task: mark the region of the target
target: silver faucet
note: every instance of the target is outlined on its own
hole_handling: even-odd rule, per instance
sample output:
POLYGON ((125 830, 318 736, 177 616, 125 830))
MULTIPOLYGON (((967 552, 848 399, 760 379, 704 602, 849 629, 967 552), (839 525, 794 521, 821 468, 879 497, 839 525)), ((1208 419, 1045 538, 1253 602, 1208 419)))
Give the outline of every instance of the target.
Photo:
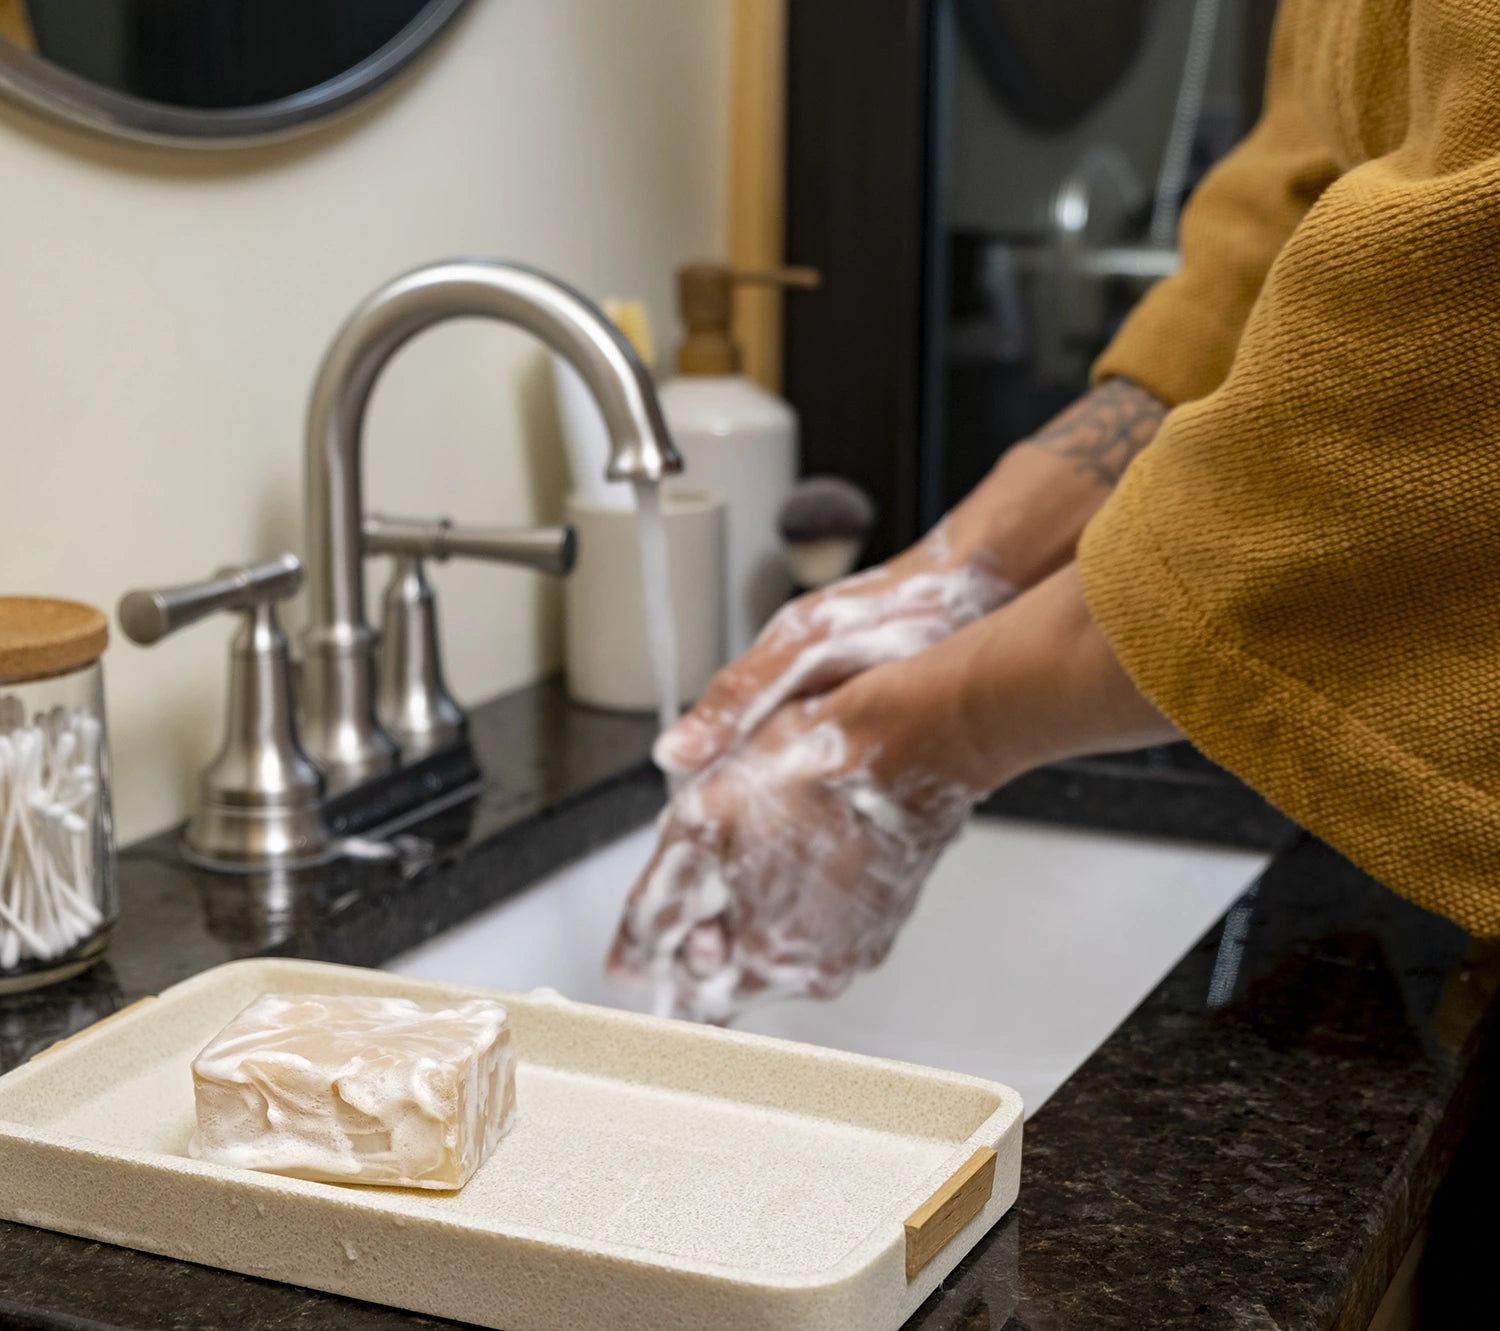
POLYGON ((309 623, 304 636, 302 742, 333 793, 396 766, 399 747, 376 718, 375 636, 365 618, 363 585, 364 519, 360 469, 363 418, 373 387, 394 351, 428 326, 452 317, 486 316, 530 330, 571 362, 597 398, 613 444, 606 475, 612 480, 655 481, 681 470, 682 461, 670 441, 648 371, 623 335, 588 299, 554 279, 519 265, 478 258, 438 262, 403 275, 380 287, 354 311, 329 348, 315 382, 308 418, 306 548, 309 623))

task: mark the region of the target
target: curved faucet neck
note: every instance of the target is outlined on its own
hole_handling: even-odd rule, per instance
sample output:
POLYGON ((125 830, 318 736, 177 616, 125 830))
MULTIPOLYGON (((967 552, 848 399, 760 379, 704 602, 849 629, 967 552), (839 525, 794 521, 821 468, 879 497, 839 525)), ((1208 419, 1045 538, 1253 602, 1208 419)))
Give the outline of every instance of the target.
POLYGON ((574 365, 597 399, 613 445, 607 474, 613 479, 658 480, 681 469, 681 461, 671 445, 649 373, 626 339, 590 301, 562 283, 521 265, 467 258, 436 263, 398 277, 375 291, 353 312, 329 348, 315 382, 309 412, 306 456, 308 613, 304 743, 336 789, 392 765, 396 748, 378 727, 373 714, 373 637, 364 616, 360 461, 363 420, 374 385, 393 354, 409 339, 436 322, 460 316, 490 317, 531 331, 574 365))

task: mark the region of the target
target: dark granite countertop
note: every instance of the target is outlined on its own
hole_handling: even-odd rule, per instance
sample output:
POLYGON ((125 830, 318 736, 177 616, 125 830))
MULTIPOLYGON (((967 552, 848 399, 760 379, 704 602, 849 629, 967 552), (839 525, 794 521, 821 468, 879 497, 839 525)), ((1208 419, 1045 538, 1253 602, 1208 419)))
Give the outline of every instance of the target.
MULTIPOLYGON (((1500 978, 1500 952, 1396 898, 1189 750, 1180 747, 1051 767, 1015 783, 986 807, 1000 815, 1278 850, 1270 868, 1027 1125, 1020 1201, 910 1322, 923 1331, 1081 1331, 1085 1328, 1193 1328, 1197 1331, 1363 1331, 1414 1234, 1438 1196, 1435 1226, 1457 1206, 1438 1190, 1492 1080, 1487 1024, 1500 978)), ((485 794, 408 830, 399 859, 341 862, 320 870, 249 881, 203 874, 182 863, 168 834, 122 852, 122 918, 106 961, 55 989, 0 1000, 0 1071, 131 1001, 224 960, 266 952, 376 965, 651 817, 662 790, 646 759, 651 723, 572 707, 552 681, 478 709, 474 743, 488 780, 485 794)), ((11 1224, 0 1224, 0 1327, 282 1330, 297 1327, 420 1329, 453 1324, 11 1224)))

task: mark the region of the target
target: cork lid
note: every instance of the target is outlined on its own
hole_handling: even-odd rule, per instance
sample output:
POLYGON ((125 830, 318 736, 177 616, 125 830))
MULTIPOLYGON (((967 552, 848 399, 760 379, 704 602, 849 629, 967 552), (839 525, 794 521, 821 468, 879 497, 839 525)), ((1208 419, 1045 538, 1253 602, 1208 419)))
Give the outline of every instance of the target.
POLYGON ((0 680, 13 682, 59 674, 90 664, 101 656, 108 642, 108 618, 102 611, 83 603, 49 598, 12 596, 0 598, 0 680))

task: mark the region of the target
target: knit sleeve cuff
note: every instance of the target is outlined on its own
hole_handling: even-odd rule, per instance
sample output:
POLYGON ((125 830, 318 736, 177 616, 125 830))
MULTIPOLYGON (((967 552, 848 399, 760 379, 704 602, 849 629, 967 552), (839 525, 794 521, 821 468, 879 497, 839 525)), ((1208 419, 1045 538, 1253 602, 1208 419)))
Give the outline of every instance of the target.
POLYGON ((1239 339, 1242 321, 1236 308, 1233 318, 1226 318, 1222 302, 1219 311, 1181 291, 1175 279, 1168 278, 1154 286, 1138 304, 1090 370, 1094 385, 1113 377, 1125 377, 1172 406, 1206 396, 1226 377, 1239 339))

